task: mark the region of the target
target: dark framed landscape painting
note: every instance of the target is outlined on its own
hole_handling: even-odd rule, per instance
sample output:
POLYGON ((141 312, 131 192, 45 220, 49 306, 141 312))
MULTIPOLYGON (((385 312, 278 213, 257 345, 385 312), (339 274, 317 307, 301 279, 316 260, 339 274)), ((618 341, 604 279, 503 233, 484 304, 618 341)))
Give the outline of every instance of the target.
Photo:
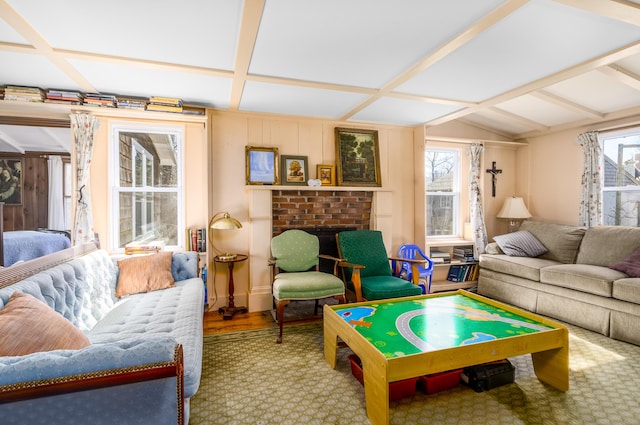
POLYGON ((344 128, 335 128, 336 156, 336 166, 337 182, 338 186, 381 186, 380 164, 378 134, 378 130, 363 130, 344 128))

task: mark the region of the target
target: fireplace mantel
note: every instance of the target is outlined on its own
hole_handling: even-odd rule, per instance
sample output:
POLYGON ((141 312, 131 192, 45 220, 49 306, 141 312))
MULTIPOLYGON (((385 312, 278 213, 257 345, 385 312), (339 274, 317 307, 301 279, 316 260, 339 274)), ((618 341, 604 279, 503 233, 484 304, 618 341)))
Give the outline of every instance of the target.
POLYGON ((250 261, 248 305, 250 311, 263 311, 272 309, 271 272, 268 266, 268 262, 270 255, 270 244, 273 230, 272 203, 272 191, 333 192, 372 192, 373 196, 371 208, 369 228, 382 231, 384 243, 388 248, 392 246, 393 223, 392 216, 393 199, 391 190, 380 187, 315 186, 317 187, 292 185, 246 185, 249 202, 249 243, 250 261))
POLYGON ((390 192, 390 190, 382 187, 358 186, 359 187, 349 186, 318 186, 296 185, 247 185, 244 187, 248 190, 258 190, 273 191, 280 190, 287 191, 285 190, 296 191, 302 190, 323 191, 355 191, 378 192, 390 192))

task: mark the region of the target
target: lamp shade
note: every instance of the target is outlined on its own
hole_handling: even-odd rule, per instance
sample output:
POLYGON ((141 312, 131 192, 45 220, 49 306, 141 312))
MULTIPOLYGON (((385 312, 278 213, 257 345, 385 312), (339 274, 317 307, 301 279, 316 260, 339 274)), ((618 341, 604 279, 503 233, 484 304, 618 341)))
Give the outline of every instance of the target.
POLYGON ((236 219, 230 216, 229 212, 221 212, 214 215, 211 220, 209 224, 210 229, 217 230, 225 230, 238 229, 242 228, 242 224, 236 219))
POLYGON ((505 200, 504 205, 496 217, 498 218, 515 219, 527 219, 532 217, 525 204, 521 197, 510 197, 505 200))

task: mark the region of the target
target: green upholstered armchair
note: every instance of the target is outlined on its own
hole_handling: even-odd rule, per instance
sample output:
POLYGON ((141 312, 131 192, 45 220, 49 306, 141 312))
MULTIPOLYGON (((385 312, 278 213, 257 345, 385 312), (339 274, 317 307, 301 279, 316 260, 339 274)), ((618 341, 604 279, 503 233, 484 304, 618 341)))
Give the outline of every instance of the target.
POLYGON ((419 273, 417 266, 425 263, 418 260, 409 260, 405 258, 389 257, 385 248, 381 232, 374 230, 356 230, 340 232, 336 235, 339 255, 342 260, 339 264, 343 272, 343 278, 347 289, 347 293, 358 302, 365 300, 374 300, 419 295, 423 292, 418 285, 419 273), (413 275, 415 282, 410 282, 393 275, 389 260, 396 260, 399 264, 403 261, 408 261, 414 266, 413 275))
MULTIPOLYGON (((318 237, 301 230, 287 230, 272 239, 271 244, 272 257, 269 262, 272 267, 272 291, 276 308, 276 315, 279 325, 278 343, 282 342, 284 315, 284 308, 293 300, 316 300, 314 313, 317 314, 318 300, 323 298, 334 297, 341 303, 345 302, 345 289, 343 281, 337 275, 337 269, 334 265, 335 275, 319 271, 319 242, 318 237)), ((324 259, 333 257, 322 255, 324 259)), ((338 263, 338 259, 332 258, 338 263)))

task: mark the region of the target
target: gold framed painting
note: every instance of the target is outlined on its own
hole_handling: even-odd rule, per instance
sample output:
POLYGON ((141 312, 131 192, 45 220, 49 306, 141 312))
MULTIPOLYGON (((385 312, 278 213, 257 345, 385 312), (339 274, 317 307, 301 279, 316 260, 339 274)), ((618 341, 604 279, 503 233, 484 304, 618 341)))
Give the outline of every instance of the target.
POLYGON ((281 155, 281 184, 286 185, 307 185, 308 177, 308 160, 307 156, 299 156, 281 155))
POLYGON ((321 181, 322 186, 333 186, 336 184, 335 169, 335 165, 321 164, 317 164, 317 174, 316 178, 321 181))
POLYGON ((335 132, 336 154, 336 166, 337 182, 338 186, 381 186, 380 164, 378 134, 378 130, 366 130, 343 128, 336 127, 335 132))
POLYGON ((278 166, 278 147, 265 147, 245 146, 246 170, 246 185, 276 185, 279 183, 278 166))

